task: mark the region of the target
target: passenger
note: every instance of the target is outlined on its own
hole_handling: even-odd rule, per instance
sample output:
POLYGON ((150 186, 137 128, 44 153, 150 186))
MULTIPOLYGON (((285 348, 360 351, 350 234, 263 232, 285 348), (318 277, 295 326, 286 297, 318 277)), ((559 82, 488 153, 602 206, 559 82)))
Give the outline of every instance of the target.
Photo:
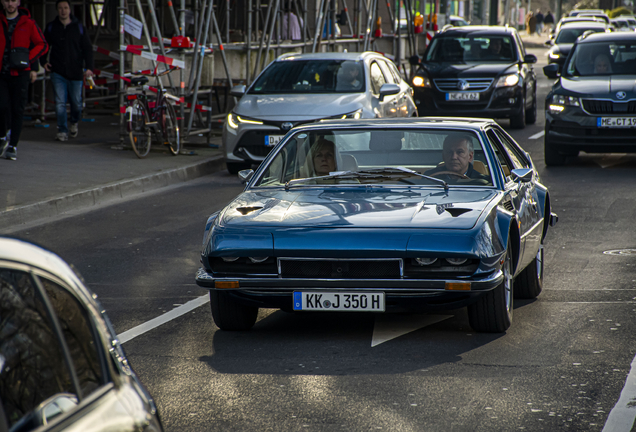
POLYGON ((444 139, 442 155, 444 163, 424 173, 426 175, 433 176, 442 175, 446 173, 450 175, 464 176, 473 179, 477 179, 490 180, 489 177, 482 174, 475 170, 473 166, 474 150, 471 136, 467 135, 450 134, 444 139))
POLYGON ((607 74, 612 72, 611 64, 609 58, 606 54, 600 54, 596 56, 594 63, 594 74, 607 74))
POLYGON ((324 176, 336 171, 341 164, 340 160, 340 156, 333 142, 321 137, 311 147, 305 164, 306 170, 305 176, 309 177, 324 176))
POLYGON ((359 76, 360 72, 360 67, 356 63, 350 62, 344 62, 338 72, 337 90, 357 90, 361 89, 361 85, 362 83, 359 76))

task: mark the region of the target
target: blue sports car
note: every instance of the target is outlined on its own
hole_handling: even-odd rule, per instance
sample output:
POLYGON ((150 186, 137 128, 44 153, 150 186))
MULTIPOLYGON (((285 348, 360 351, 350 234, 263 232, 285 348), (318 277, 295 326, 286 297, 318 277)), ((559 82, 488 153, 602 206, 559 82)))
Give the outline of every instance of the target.
POLYGON ((543 243, 549 226, 556 224, 557 216, 551 212, 549 191, 541 182, 530 157, 494 120, 435 118, 326 121, 291 129, 255 172, 243 170, 238 175, 247 184, 243 193, 207 220, 203 240, 200 268, 195 278, 198 285, 209 290, 213 319, 221 330, 247 330, 255 324, 259 308, 278 308, 292 312, 321 311, 338 312, 422 312, 467 307, 470 325, 480 332, 505 332, 512 323, 513 298, 535 298, 542 290, 544 255, 543 243))

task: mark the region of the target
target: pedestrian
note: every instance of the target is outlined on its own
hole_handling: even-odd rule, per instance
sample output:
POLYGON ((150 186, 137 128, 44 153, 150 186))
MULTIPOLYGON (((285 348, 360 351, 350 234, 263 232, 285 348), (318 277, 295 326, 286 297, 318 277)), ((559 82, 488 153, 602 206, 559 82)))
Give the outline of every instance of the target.
POLYGON ((86 30, 82 24, 71 12, 70 0, 56 0, 56 8, 59 16, 46 25, 44 35, 51 48, 49 59, 44 58, 40 60, 46 71, 51 73, 50 78, 54 88, 57 123, 57 132, 56 141, 67 141, 69 136, 76 137, 78 133, 78 123, 81 117, 82 109, 82 88, 84 76, 88 78, 93 77, 93 48, 86 30), (67 100, 70 101, 70 124, 68 124, 67 113, 67 100))
POLYGON ((535 14, 536 20, 536 31, 537 35, 541 35, 542 31, 543 31, 544 15, 542 14, 540 9, 537 9, 537 13, 535 14))
POLYGON ((532 35, 535 31, 537 27, 536 19, 537 21, 536 15, 531 15, 528 22, 529 22, 529 35, 532 35))
POLYGON ((548 11, 544 18, 544 24, 546 32, 546 33, 550 33, 554 24, 554 17, 552 14, 550 10, 548 10, 548 11))
POLYGON ((294 13, 292 9, 292 2, 288 2, 285 6, 282 19, 281 29, 282 39, 287 40, 301 40, 301 28, 303 24, 303 20, 294 13))
POLYGON ((27 9, 20 6, 20 0, 1 0, 3 10, 0 14, 0 50, 3 54, 0 63, 0 157, 15 161, 17 157, 17 146, 21 134, 24 110, 28 97, 29 82, 35 82, 39 66, 36 60, 47 52, 48 46, 41 31, 27 9))
POLYGON ((536 24, 535 25, 536 18, 534 21, 533 18, 533 12, 529 11, 526 16, 525 21, 526 27, 526 31, 528 35, 532 35, 534 32, 536 24))

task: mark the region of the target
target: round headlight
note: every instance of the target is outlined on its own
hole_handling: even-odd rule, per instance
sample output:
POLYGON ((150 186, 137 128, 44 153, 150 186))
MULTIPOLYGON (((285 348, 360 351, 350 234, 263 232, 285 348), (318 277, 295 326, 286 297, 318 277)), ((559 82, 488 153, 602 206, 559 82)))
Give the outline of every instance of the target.
POLYGON ((416 263, 421 266, 425 266, 430 265, 436 262, 437 260, 437 258, 415 258, 416 263))
POLYGON ((249 260, 253 263, 261 263, 267 260, 268 257, 249 257, 249 260))
POLYGON ((467 259, 465 258, 446 258, 446 261, 450 263, 452 265, 457 265, 455 266, 461 265, 467 262, 467 259))
POLYGON ((239 257, 222 257, 223 261, 228 262, 233 262, 239 259, 239 257))

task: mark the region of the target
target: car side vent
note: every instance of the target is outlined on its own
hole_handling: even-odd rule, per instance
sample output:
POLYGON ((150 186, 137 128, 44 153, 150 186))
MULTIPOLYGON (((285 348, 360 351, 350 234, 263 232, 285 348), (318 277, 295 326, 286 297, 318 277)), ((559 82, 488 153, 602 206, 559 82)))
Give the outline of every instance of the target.
POLYGON ((246 215, 252 212, 259 210, 263 208, 262 206, 254 206, 252 207, 237 207, 236 210, 243 215, 246 215))
POLYGON ((511 201, 507 201, 503 203, 503 207, 507 210, 511 212, 515 211, 514 210, 514 207, 511 201))
POLYGON ((458 208, 446 208, 445 210, 453 216, 451 217, 457 217, 467 212, 470 212, 471 210, 472 209, 458 208))

